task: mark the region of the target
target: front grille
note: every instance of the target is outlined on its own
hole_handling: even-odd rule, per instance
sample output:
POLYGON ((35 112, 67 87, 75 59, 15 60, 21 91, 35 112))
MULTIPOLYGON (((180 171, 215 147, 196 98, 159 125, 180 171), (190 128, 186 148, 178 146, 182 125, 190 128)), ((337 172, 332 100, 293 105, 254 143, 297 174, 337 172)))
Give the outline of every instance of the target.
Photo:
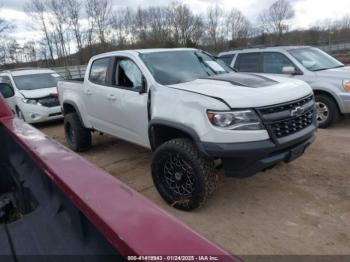
POLYGON ((279 122, 275 122, 270 125, 271 130, 277 138, 281 138, 285 136, 287 136, 302 130, 303 129, 309 126, 313 123, 314 114, 314 110, 312 109, 302 115, 298 117, 280 121, 279 122))
POLYGON ((310 95, 301 99, 288 103, 267 107, 257 109, 261 116, 266 127, 269 131, 272 136, 278 139, 291 135, 300 131, 312 125, 315 120, 315 116, 314 99, 313 95, 310 95), (298 115, 293 116, 292 111, 300 106, 305 111, 298 115))
POLYGON ((313 100, 313 95, 311 95, 304 98, 290 103, 278 105, 270 107, 260 109, 261 114, 266 115, 264 114, 268 114, 280 112, 287 110, 290 110, 298 106, 302 106, 313 100))
POLYGON ((52 96, 48 96, 43 98, 38 99, 38 103, 39 102, 43 105, 41 106, 50 107, 54 107, 59 106, 59 101, 57 96, 56 96, 50 95, 52 96))

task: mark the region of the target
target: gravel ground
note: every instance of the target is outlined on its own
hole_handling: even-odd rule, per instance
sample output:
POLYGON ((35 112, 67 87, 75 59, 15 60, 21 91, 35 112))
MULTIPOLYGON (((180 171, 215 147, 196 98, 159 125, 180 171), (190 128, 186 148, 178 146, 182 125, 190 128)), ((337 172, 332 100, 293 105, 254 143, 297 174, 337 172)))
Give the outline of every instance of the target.
MULTIPOLYGON (((142 148, 106 135, 102 136, 94 134, 93 140, 94 146, 90 151, 80 154, 144 195, 210 239, 237 255, 287 254, 350 255, 350 118, 339 120, 333 128, 317 131, 317 140, 302 157, 289 164, 282 164, 270 170, 245 179, 228 178, 221 174, 217 191, 205 206, 199 210, 192 212, 184 212, 176 210, 166 205, 157 192, 152 182, 150 172, 151 152, 142 148)), ((45 134, 65 144, 62 122, 37 125, 45 134)))

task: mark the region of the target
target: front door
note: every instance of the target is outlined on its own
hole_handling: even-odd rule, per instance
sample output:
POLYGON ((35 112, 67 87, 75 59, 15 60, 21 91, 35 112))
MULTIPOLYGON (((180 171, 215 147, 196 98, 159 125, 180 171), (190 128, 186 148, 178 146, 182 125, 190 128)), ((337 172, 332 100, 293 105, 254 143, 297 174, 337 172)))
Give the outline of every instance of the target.
POLYGON ((148 130, 148 112, 147 108, 148 98, 147 92, 141 93, 141 88, 144 83, 143 79, 144 79, 143 75, 139 67, 131 58, 125 57, 116 57, 112 73, 112 87, 108 90, 109 104, 109 112, 108 116, 117 130, 120 137, 131 142, 147 147, 149 147, 148 130))

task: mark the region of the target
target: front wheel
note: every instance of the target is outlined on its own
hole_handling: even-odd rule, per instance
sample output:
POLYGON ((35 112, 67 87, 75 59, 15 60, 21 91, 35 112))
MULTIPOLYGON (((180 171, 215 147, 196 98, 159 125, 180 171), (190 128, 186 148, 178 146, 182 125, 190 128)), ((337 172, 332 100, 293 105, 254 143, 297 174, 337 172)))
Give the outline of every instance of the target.
POLYGON ((188 211, 198 208, 203 205, 216 189, 218 175, 214 170, 214 164, 213 160, 207 158, 198 151, 191 140, 179 138, 166 142, 159 147, 154 154, 152 165, 152 177, 155 185, 158 191, 165 201, 176 208, 188 211))
POLYGON ((318 126, 321 128, 326 128, 330 126, 338 119, 339 115, 339 113, 337 105, 334 100, 330 97, 326 95, 316 95, 315 99, 316 101, 317 118, 318 126))

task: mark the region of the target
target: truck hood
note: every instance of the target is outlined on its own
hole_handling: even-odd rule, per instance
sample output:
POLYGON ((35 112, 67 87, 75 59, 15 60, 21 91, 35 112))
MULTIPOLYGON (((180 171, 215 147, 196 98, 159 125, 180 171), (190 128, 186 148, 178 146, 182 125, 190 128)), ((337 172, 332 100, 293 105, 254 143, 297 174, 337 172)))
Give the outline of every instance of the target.
POLYGON ((20 93, 26 98, 31 99, 35 99, 45 97, 52 95, 57 95, 57 88, 55 87, 50 87, 52 88, 47 88, 31 90, 19 90, 20 93))
POLYGON ((336 68, 320 71, 316 72, 316 75, 321 77, 334 78, 345 80, 345 79, 350 80, 350 66, 346 66, 344 67, 336 68))
POLYGON ((212 77, 204 78, 185 83, 170 85, 170 87, 186 91, 197 93, 208 96, 218 98, 223 100, 233 108, 262 107, 283 103, 299 99, 312 93, 311 87, 306 83, 302 81, 283 77, 271 76, 267 77, 253 74, 234 73, 230 73, 212 77))

